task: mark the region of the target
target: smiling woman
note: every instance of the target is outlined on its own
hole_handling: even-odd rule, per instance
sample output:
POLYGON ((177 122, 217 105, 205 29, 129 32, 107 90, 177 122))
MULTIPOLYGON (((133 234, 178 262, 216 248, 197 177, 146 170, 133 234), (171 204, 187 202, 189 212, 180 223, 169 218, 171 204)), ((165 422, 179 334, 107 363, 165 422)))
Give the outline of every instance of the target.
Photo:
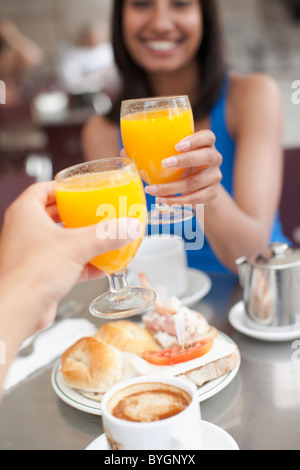
MULTIPOLYGON (((120 106, 122 99, 139 98, 154 96, 154 86, 151 79, 152 74, 160 73, 160 82, 166 84, 166 90, 161 90, 160 95, 170 95, 170 79, 181 88, 183 81, 189 83, 193 77, 201 78, 201 88, 198 83, 191 83, 189 96, 193 95, 193 105, 194 115, 196 119, 204 115, 211 107, 217 98, 221 88, 225 70, 225 62, 223 52, 221 29, 215 2, 210 0, 176 0, 163 0, 159 2, 151 0, 123 0, 115 2, 113 20, 113 42, 116 63, 124 78, 122 93, 114 103, 113 108, 109 116, 116 121, 119 121, 120 106), (172 72, 176 72, 176 79, 172 76, 172 72), (177 75, 180 70, 181 78, 177 75)), ((183 94, 171 91, 172 94, 183 94)))

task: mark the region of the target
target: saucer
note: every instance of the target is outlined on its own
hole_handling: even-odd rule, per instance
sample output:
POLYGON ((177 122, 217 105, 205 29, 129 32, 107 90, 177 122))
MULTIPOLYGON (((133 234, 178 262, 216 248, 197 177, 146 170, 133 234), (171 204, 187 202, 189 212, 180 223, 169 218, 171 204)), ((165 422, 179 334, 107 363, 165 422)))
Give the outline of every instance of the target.
MULTIPOLYGON (((229 450, 227 451, 239 450, 238 446, 234 439, 225 431, 219 427, 211 423, 202 420, 203 430, 204 450, 229 450)), ((91 451, 100 450, 110 450, 105 434, 103 434, 92 442, 85 450, 91 451)))
MULTIPOLYGON (((177 297, 186 307, 190 307, 194 305, 208 294, 211 289, 212 283, 210 277, 204 272, 197 269, 192 268, 188 268, 186 273, 187 277, 187 289, 185 293, 177 297)), ((128 279, 130 284, 133 285, 135 280, 133 273, 128 269, 128 279)))
POLYGON ((248 317, 245 311, 244 301, 240 301, 232 307, 229 313, 229 321, 232 327, 241 333, 253 338, 260 340, 274 342, 278 342, 291 341, 300 338, 300 326, 288 328, 277 329, 273 328, 267 329, 267 327, 261 327, 253 322, 248 317))
POLYGON ((188 268, 187 271, 187 285, 188 283, 187 291, 183 295, 178 298, 186 307, 190 307, 206 296, 210 290, 212 285, 211 279, 208 275, 201 271, 196 269, 188 268))

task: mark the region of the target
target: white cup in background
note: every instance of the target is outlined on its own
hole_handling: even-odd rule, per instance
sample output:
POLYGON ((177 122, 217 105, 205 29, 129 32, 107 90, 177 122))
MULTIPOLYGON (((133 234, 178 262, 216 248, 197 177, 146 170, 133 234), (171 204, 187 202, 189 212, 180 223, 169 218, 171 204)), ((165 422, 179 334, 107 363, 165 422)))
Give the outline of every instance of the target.
MULTIPOLYGON (((140 377, 128 380, 111 388, 104 396, 102 402, 102 416, 104 431, 111 450, 203 450, 203 440, 200 407, 195 387, 191 384, 184 380, 176 377, 162 378, 149 377, 140 377), (127 397, 134 393, 142 394, 153 387, 157 387, 158 393, 161 388, 170 388, 172 393, 178 391, 188 396, 189 400, 183 410, 172 416, 154 421, 144 422, 130 421, 114 416, 115 408, 122 399, 127 397)), ((135 416, 137 405, 143 418, 147 412, 141 408, 141 403, 135 399, 129 410, 135 416)), ((155 408, 160 410, 169 404, 162 405, 168 401, 168 392, 160 405, 155 408)))
POLYGON ((163 286, 166 290, 167 295, 179 297, 184 295, 187 290, 187 259, 184 241, 180 237, 174 236, 154 236, 150 237, 145 237, 135 257, 128 267, 128 271, 130 278, 130 285, 140 284, 138 276, 139 271, 145 273, 154 291, 157 286, 163 286))

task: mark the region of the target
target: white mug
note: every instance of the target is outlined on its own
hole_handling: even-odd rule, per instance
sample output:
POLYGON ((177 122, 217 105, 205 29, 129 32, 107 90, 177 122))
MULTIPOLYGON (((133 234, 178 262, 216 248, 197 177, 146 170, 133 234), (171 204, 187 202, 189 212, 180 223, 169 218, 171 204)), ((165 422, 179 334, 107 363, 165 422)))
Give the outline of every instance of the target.
POLYGON ((104 431, 111 450, 203 450, 203 442, 200 406, 196 391, 196 387, 185 380, 175 377, 163 378, 151 377, 150 376, 130 379, 111 388, 104 396, 102 402, 102 416, 104 431), (120 393, 132 389, 132 386, 137 384, 145 384, 144 387, 147 388, 147 384, 154 384, 158 386, 162 384, 166 384, 180 389, 187 393, 190 398, 189 404, 181 411, 173 416, 155 421, 145 422, 128 421, 115 416, 114 417, 112 408, 116 403, 120 397, 120 393))
POLYGON ((177 236, 166 235, 158 236, 153 236, 144 238, 135 257, 128 267, 131 285, 139 283, 138 274, 139 271, 145 273, 153 289, 156 290, 161 286, 165 289, 165 292, 168 297, 174 296, 178 297, 182 296, 186 293, 188 284, 187 279, 187 259, 185 245, 183 239, 177 236))

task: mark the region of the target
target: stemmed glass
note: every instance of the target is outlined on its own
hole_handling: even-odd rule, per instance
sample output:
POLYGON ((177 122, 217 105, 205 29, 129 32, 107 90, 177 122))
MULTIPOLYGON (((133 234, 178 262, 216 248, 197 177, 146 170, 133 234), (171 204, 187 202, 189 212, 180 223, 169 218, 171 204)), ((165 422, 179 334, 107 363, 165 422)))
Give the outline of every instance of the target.
MULTIPOLYGON (((134 160, 141 176, 147 184, 159 184, 177 181, 183 175, 184 169, 177 169, 165 168, 161 165, 162 160, 178 154, 174 147, 181 140, 194 132, 194 123, 192 110, 188 96, 173 96, 171 97, 148 98, 123 101, 121 107, 121 129, 123 144, 128 157, 134 160)), ((167 224, 187 220, 193 217, 194 213, 190 208, 175 206, 170 207, 165 204, 156 203, 156 207, 148 215, 150 224, 167 224)))
MULTIPOLYGON (((144 312, 154 303, 156 296, 152 290, 140 287, 129 287, 126 277, 126 268, 137 252, 145 231, 147 215, 146 201, 142 182, 134 162, 128 158, 122 158, 118 157, 80 164, 66 169, 56 175, 56 196, 59 213, 64 227, 71 228, 94 225, 99 228, 98 222, 112 221, 122 217, 133 217, 138 219, 144 230, 130 243, 120 248, 98 256, 91 260, 91 264, 105 272, 109 280, 110 290, 93 301, 90 306, 90 311, 95 317, 119 319, 132 316, 144 312)), ((116 232, 106 236, 118 236, 118 232, 116 232)))

